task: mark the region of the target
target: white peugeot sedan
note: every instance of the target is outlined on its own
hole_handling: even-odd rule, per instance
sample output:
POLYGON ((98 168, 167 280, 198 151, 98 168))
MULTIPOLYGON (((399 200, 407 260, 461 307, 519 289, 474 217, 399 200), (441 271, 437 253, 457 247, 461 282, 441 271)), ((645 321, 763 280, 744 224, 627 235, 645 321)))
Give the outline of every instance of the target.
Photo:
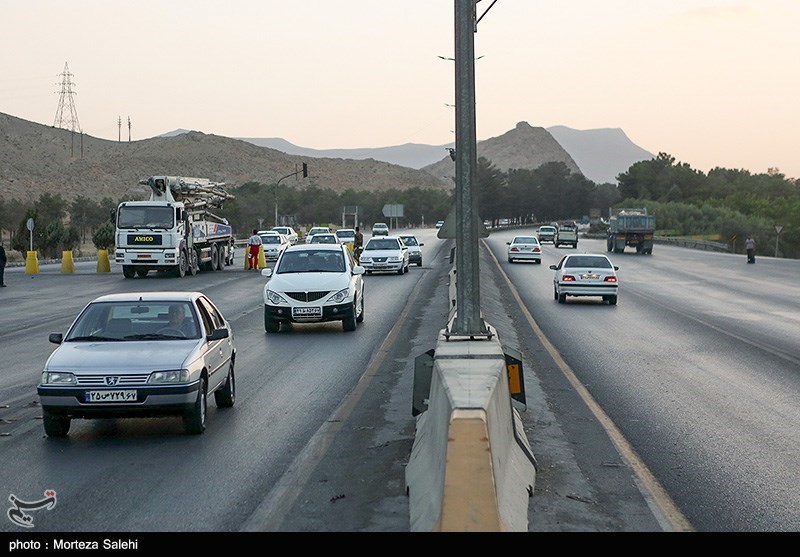
POLYGON ((278 333, 282 323, 300 323, 342 321, 343 329, 348 332, 356 330, 357 324, 364 320, 364 298, 363 267, 357 265, 349 249, 341 243, 327 244, 314 244, 290 246, 283 251, 274 269, 263 269, 261 274, 269 279, 264 288, 264 325, 266 333, 278 333))
POLYGON ((557 265, 550 265, 550 269, 555 271, 553 282, 554 286, 554 298, 560 303, 565 303, 567 296, 576 297, 592 296, 597 297, 602 297, 603 303, 607 302, 611 305, 616 305, 618 296, 618 278, 616 272, 619 268, 613 265, 609 258, 602 254, 571 254, 563 257, 557 265))
POLYGON ((65 334, 51 333, 48 340, 58 346, 46 361, 37 390, 43 412, 44 432, 51 437, 63 437, 68 434, 72 419, 172 416, 181 416, 187 433, 200 434, 206 429, 207 397, 213 393, 217 407, 232 407, 235 401, 234 365, 236 354, 231 326, 211 300, 200 292, 143 292, 105 295, 97 298, 84 307, 65 334))
POLYGON ((507 252, 508 263, 512 263, 516 260, 530 260, 537 264, 541 264, 541 260, 542 250, 539 241, 536 236, 516 236, 509 242, 507 242, 508 247, 507 252))
POLYGON ((291 245, 289 239, 283 234, 273 230, 273 231, 260 232, 259 234, 262 239, 262 244, 266 262, 267 261, 276 261, 283 250, 290 245, 291 245))
POLYGON ((360 266, 363 266, 367 274, 371 274, 374 271, 387 272, 395 272, 401 275, 408 272, 409 264, 409 256, 408 249, 403 242, 398 236, 372 236, 365 245, 359 259, 360 266))
POLYGON ((399 236, 408 249, 409 259, 409 264, 415 264, 420 267, 422 266, 422 248, 425 244, 419 242, 415 235, 411 234, 400 234, 399 236))
POLYGON ((276 231, 283 235, 287 237, 288 241, 291 245, 295 245, 298 240, 298 235, 292 227, 288 226, 275 226, 272 230, 276 231))

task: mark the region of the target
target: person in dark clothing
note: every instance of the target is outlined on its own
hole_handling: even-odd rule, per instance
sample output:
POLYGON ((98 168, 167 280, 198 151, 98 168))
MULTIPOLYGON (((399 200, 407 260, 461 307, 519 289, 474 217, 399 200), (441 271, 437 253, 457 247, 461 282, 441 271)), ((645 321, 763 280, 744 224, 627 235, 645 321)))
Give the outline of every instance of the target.
POLYGON ((7 258, 5 250, 2 244, 0 242, 0 287, 6 287, 4 280, 4 270, 7 262, 7 258))
POLYGON ((355 229, 354 246, 353 251, 356 262, 360 262, 360 255, 363 250, 363 234, 360 230, 360 226, 356 226, 355 229))

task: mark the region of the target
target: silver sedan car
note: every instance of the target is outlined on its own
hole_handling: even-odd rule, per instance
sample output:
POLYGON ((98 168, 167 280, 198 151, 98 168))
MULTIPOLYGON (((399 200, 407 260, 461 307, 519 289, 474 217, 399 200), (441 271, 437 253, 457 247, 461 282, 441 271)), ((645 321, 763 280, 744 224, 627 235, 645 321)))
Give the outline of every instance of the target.
POLYGON ((206 429, 207 399, 213 392, 216 405, 221 408, 232 407, 236 401, 234 367, 236 352, 231 325, 211 300, 200 292, 144 292, 106 295, 97 298, 84 307, 65 334, 51 332, 49 341, 58 345, 46 362, 37 390, 42 408, 45 433, 51 437, 65 437, 73 419, 172 416, 181 416, 187 433, 200 434, 206 429))

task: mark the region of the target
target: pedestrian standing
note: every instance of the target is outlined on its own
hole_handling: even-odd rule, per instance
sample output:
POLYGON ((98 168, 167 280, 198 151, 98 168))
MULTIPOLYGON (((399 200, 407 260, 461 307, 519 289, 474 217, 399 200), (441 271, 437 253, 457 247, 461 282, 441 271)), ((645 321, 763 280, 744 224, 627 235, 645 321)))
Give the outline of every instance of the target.
POLYGON ((745 243, 745 247, 747 254, 748 263, 755 263, 755 258, 754 254, 755 252, 755 242, 751 235, 748 235, 745 243))
POLYGON ((359 226, 355 226, 354 249, 354 254, 356 262, 360 262, 360 255, 363 250, 363 234, 360 230, 359 226))
POLYGON ((1 242, 0 243, 0 287, 6 287, 4 280, 4 270, 7 262, 7 258, 5 250, 1 242))
POLYGON ((258 270, 260 248, 263 242, 262 238, 258 234, 256 229, 253 229, 253 234, 248 241, 248 264, 250 269, 258 270))

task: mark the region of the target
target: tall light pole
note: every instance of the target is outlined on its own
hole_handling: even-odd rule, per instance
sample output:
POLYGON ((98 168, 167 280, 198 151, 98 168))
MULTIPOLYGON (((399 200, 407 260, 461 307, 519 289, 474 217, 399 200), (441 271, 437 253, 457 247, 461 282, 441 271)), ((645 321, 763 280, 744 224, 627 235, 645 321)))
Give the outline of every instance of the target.
POLYGON ((455 153, 456 201, 455 206, 456 226, 456 314, 451 334, 467 336, 485 335, 489 332, 480 315, 479 249, 478 242, 476 177, 477 172, 476 117, 475 113, 474 38, 477 23, 476 14, 476 0, 455 0, 455 56, 456 142, 455 153))
POLYGON ((285 179, 302 173, 304 179, 308 177, 308 167, 307 163, 303 162, 302 165, 302 169, 286 175, 279 179, 275 186, 275 224, 276 228, 279 225, 278 220, 278 212, 277 197, 278 187, 281 181, 285 179))

